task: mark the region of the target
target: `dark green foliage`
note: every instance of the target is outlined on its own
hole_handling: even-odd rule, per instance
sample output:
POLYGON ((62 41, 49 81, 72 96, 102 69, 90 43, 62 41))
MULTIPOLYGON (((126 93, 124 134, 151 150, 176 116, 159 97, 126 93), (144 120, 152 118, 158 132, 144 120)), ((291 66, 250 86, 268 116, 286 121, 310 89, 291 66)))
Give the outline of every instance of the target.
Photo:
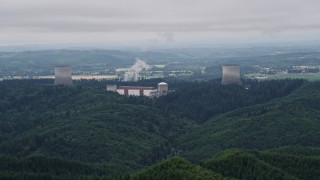
POLYGON ((314 157, 308 157, 301 155, 291 155, 276 153, 261 153, 257 155, 257 157, 267 163, 279 168, 288 173, 300 179, 313 180, 319 179, 320 175, 320 156, 314 157))
POLYGON ((230 85, 224 86, 217 82, 212 83, 202 82, 186 83, 174 92, 160 98, 157 103, 158 107, 162 109, 164 112, 176 114, 201 123, 206 121, 207 119, 216 115, 230 111, 235 109, 265 102, 275 98, 287 95, 294 90, 302 85, 305 82, 302 80, 274 80, 270 81, 264 81, 259 83, 250 81, 244 82, 246 86, 230 85))
POLYGON ((63 160, 63 159, 44 157, 37 156, 19 159, 12 157, 4 156, 0 156, 0 179, 16 179, 24 177, 24 179, 76 179, 82 177, 95 175, 96 176, 100 176, 107 173, 106 167, 95 165, 89 164, 85 164, 80 162, 63 160))
POLYGON ((238 150, 229 150, 231 151, 226 151, 220 154, 214 158, 203 163, 203 166, 207 168, 220 173, 224 176, 250 180, 261 179, 259 180, 280 179, 296 179, 296 178, 288 174, 280 169, 269 164, 263 161, 258 158, 253 154, 238 150))
POLYGON ((213 172, 207 169, 203 168, 198 165, 191 164, 191 163, 179 157, 174 157, 167 160, 161 162, 153 166, 140 171, 132 176, 131 179, 136 180, 147 180, 151 179, 158 180, 204 180, 224 179, 221 175, 213 172))
MULTIPOLYGON (((298 154, 294 155, 285 153, 281 147, 278 151, 282 153, 275 153, 277 149, 272 150, 263 152, 251 151, 245 151, 236 149, 225 151, 219 154, 215 157, 200 164, 203 166, 214 171, 220 173, 225 176, 243 179, 304 179, 308 180, 315 179, 319 179, 320 175, 320 156, 305 156, 302 154, 298 154)), ((318 152, 320 149, 318 148, 298 148, 293 147, 289 148, 284 148, 289 151, 293 151, 308 152, 317 150, 318 152)))
POLYGON ((320 148, 310 148, 312 147, 307 148, 299 146, 287 146, 285 147, 277 148, 268 150, 268 152, 278 153, 290 155, 303 156, 320 156, 320 148))
MULTIPOLYGON (((179 157, 174 157, 139 171, 131 176, 132 179, 212 179, 242 179, 253 180, 257 179, 262 180, 278 179, 289 180, 304 179, 306 180, 319 179, 320 175, 320 156, 304 156, 303 154, 289 155, 283 151, 284 148, 280 148, 261 152, 257 151, 249 151, 234 149, 227 150, 220 153, 214 157, 199 164, 200 165, 193 164, 179 157), (274 153, 279 150, 283 153, 274 153)), ((287 151, 313 152, 320 150, 319 148, 285 147, 287 151)))
MULTIPOLYGON (((127 97, 105 91, 106 81, 77 81, 73 87, 51 86, 52 81, 45 80, 37 81, 0 81, 0 149, 1 161, 7 162, 0 165, 0 179, 59 179, 131 179, 147 179, 153 176, 158 176, 166 179, 182 177, 180 179, 216 179, 223 178, 218 173, 222 174, 226 177, 241 178, 297 178, 302 179, 307 176, 310 180, 317 175, 319 149, 304 149, 305 145, 317 147, 319 143, 320 113, 320 83, 306 83, 300 80, 267 81, 262 83, 252 82, 244 82, 251 88, 247 89, 241 86, 222 86, 216 82, 202 82, 190 83, 173 81, 169 83, 176 91, 158 99, 151 99, 144 97, 127 97), (231 167, 211 170, 176 157, 131 175, 126 174, 160 161, 177 153, 192 161, 204 160, 226 149, 238 147, 238 148, 263 150, 283 146, 294 146, 300 145, 302 149, 286 147, 261 153, 242 152, 232 153, 221 161, 217 158, 214 162, 222 163, 221 167, 231 167), (302 164, 307 164, 308 170, 306 170, 302 164), (250 172, 245 171, 252 168, 250 172)), ((146 80, 132 85, 152 85, 162 80, 146 80)))
POLYGON ((286 97, 274 100, 268 103, 243 108, 221 115, 210 120, 191 132, 187 133, 179 138, 178 149, 183 151, 183 156, 190 160, 198 161, 206 159, 219 152, 225 149, 232 148, 238 148, 262 150, 284 146, 310 146, 319 147, 320 137, 319 131, 320 127, 320 82, 315 83, 309 83, 305 85, 298 90, 286 97))
MULTIPOLYGON (((166 140, 170 136, 171 132, 178 132, 182 125, 182 121, 178 120, 170 122, 170 118, 163 116, 160 110, 151 107, 146 105, 153 103, 149 98, 128 97, 124 97, 114 93, 108 93, 103 89, 93 86, 76 86, 71 88, 37 85, 33 85, 21 83, 3 86, 1 90, 5 96, 0 96, 1 111, 0 128, 0 150, 2 154, 24 157, 32 155, 47 155, 86 162, 105 163, 113 167, 112 171, 119 172, 126 171, 140 167, 149 159, 146 155, 151 153, 154 147, 161 146, 166 140)), ((189 123, 183 123, 184 126, 189 123)))

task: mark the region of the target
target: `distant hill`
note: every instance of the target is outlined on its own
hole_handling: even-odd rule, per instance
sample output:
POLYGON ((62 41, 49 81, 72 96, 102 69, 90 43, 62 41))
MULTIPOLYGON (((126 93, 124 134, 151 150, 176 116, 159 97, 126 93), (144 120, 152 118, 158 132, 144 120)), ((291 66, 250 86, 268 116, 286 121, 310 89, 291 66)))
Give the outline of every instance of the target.
POLYGON ((0 62, 2 65, 0 68, 1 74, 6 75, 12 75, 14 72, 17 75, 48 75, 53 74, 53 70, 54 66, 68 65, 73 67, 73 69, 88 72, 92 71, 97 72, 104 72, 106 68, 125 67, 132 65, 135 62, 136 54, 130 52, 126 52, 117 50, 44 50, 40 51, 11 52, 0 52, 0 62))
POLYGON ((132 66, 138 57, 150 64, 161 64, 170 62, 173 58, 177 60, 178 56, 174 54, 162 52, 154 52, 150 51, 146 52, 132 51, 110 50, 99 49, 83 50, 58 49, 54 50, 25 51, 19 52, 0 52, 0 76, 17 75, 17 76, 26 75, 32 76, 45 75, 53 75, 54 66, 58 66, 65 65, 72 66, 74 70, 74 75, 80 71, 87 74, 92 73, 105 73, 105 69, 123 68, 132 66))

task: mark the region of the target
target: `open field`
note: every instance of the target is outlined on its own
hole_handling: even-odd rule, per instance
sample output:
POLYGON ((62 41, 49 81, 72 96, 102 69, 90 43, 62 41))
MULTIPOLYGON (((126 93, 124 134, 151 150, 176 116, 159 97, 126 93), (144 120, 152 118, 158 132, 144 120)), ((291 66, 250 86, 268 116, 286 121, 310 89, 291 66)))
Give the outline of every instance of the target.
POLYGON ((312 81, 320 80, 320 73, 308 73, 304 74, 278 74, 271 76, 270 75, 270 79, 285 79, 289 78, 294 79, 306 79, 312 81))
POLYGON ((164 64, 162 65, 154 65, 154 67, 158 68, 162 68, 160 69, 165 68, 165 65, 164 64))
MULTIPOLYGON (((115 75, 73 75, 72 78, 74 80, 89 79, 94 79, 98 80, 107 79, 114 79, 118 77, 115 75)), ((39 76, 34 79, 53 79, 56 77, 52 75, 53 76, 39 76)))
POLYGON ((269 75, 261 74, 249 73, 251 74, 247 74, 243 75, 247 78, 252 79, 258 79, 262 80, 267 79, 289 79, 287 78, 294 79, 306 79, 310 81, 315 81, 320 80, 320 73, 307 73, 299 74, 281 73, 273 75, 269 75))
POLYGON ((118 68, 117 67, 116 72, 124 72, 129 70, 131 68, 118 68))

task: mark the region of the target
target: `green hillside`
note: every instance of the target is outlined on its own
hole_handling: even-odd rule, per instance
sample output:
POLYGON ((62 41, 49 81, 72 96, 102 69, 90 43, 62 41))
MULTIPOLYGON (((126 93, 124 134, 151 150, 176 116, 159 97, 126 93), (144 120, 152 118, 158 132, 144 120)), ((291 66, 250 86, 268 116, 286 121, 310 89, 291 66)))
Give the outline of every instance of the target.
POLYGON ((183 151, 182 155, 188 159, 199 161, 208 158, 224 149, 233 148, 254 149, 261 150, 285 146, 312 146, 319 147, 320 137, 320 82, 308 83, 288 96, 271 101, 271 102, 238 109, 211 119, 194 130, 178 138, 179 150, 183 151))
POLYGON ((226 151, 220 154, 214 158, 203 163, 203 166, 209 169, 219 172, 223 175, 228 177, 232 177, 242 179, 297 179, 282 170, 267 163, 263 161, 256 157, 254 153, 249 153, 244 151, 238 150, 229 150, 231 151, 226 151))
MULTIPOLYGON (((185 179, 204 179, 241 178, 254 179, 258 177, 262 179, 274 178, 291 179, 313 179, 319 175, 318 169, 320 133, 320 82, 311 83, 300 80, 280 80, 260 82, 251 81, 245 82, 245 86, 222 86, 215 82, 169 82, 170 85, 175 91, 164 97, 152 99, 144 97, 128 97, 105 91, 106 81, 79 81, 72 87, 52 86, 52 81, 45 80, 27 81, 0 81, 0 165, 0 178, 54 179, 90 179, 94 178, 115 179, 149 179, 153 176, 162 179, 178 178, 185 179), (180 155, 187 160, 176 157, 162 161, 175 155, 180 155), (237 148, 246 150, 227 150, 231 148, 237 148), (189 163, 205 161, 199 164, 189 163), (269 150, 265 152, 253 151, 269 150)), ((140 81, 131 85, 148 85, 157 84, 157 80, 140 81)))
POLYGON ((62 179, 77 179, 82 178, 101 177, 103 175, 108 173, 108 166, 96 165, 88 164, 75 161, 69 161, 64 159, 54 158, 42 156, 34 156, 26 158, 17 158, 9 156, 0 156, 0 179, 62 179))
POLYGON ((242 179, 253 180, 258 179, 265 180, 274 179, 295 180, 299 179, 314 180, 319 179, 320 175, 320 157, 318 153, 320 148, 285 147, 266 151, 252 151, 236 149, 225 150, 212 158, 204 161, 199 164, 193 164, 179 157, 174 157, 147 168, 140 170, 136 173, 131 174, 129 179, 242 179), (301 154, 289 154, 286 152, 301 152, 301 154))
POLYGON ((150 161, 148 155, 152 153, 155 148, 163 147, 168 138, 170 139, 172 132, 179 133, 179 128, 188 126, 190 123, 177 120, 172 122, 169 117, 163 115, 160 110, 151 107, 146 105, 151 103, 151 99, 134 97, 127 98, 114 93, 106 93, 104 89, 100 89, 94 86, 79 86, 71 88, 24 84, 22 83, 18 85, 3 86, 1 96, 0 104, 1 109, 0 116, 0 150, 1 154, 21 157, 36 156, 50 156, 79 161, 93 163, 102 163, 110 165, 109 171, 120 172, 127 171, 141 167, 150 161))
MULTIPOLYGON (((281 150, 277 153, 273 151, 266 151, 262 152, 254 151, 247 151, 236 149, 232 149, 220 153, 213 158, 202 163, 201 162, 201 166, 211 170, 219 173, 227 177, 231 177, 241 179, 307 179, 309 180, 314 179, 318 179, 320 176, 320 156, 305 156, 301 154, 291 155, 293 154, 288 154, 281 150)), ((289 151, 301 151, 309 152, 313 149, 309 148, 296 148, 293 147, 289 148, 285 148, 289 151)))
POLYGON ((273 149, 269 149, 268 152, 280 153, 283 154, 292 155, 301 156, 299 155, 306 156, 320 156, 320 148, 313 148, 309 147, 307 148, 299 146, 284 146, 286 147, 282 147, 273 149))
POLYGON ((197 179, 211 180, 246 179, 250 180, 259 179, 264 180, 275 179, 294 180, 298 179, 307 180, 317 180, 320 176, 320 163, 319 148, 285 147, 266 151, 253 151, 234 149, 226 150, 209 159, 204 161, 199 164, 193 164, 181 157, 175 156, 151 166, 139 170, 131 173, 108 175, 109 166, 89 164, 75 161, 69 161, 57 158, 52 158, 35 156, 26 158, 0 157, 0 178, 3 179, 96 179, 147 180, 152 179, 156 180, 197 179), (300 152, 303 153, 294 155, 286 152, 300 152), (309 155, 302 155, 307 153, 309 155))
POLYGON ((217 173, 215 173, 198 165, 191 164, 191 163, 179 157, 175 157, 168 159, 148 168, 142 170, 135 174, 131 176, 131 179, 135 180, 148 179, 161 180, 165 179, 186 180, 205 180, 224 179, 222 178, 224 177, 217 173))
POLYGON ((209 82, 199 82, 185 83, 179 86, 176 91, 160 98, 157 102, 158 107, 165 112, 185 117, 198 123, 202 123, 213 117, 226 112, 251 105, 264 103, 273 99, 286 96, 306 82, 298 79, 294 80, 286 79, 288 80, 276 80, 259 82, 253 81, 243 81, 244 86, 232 85, 222 86, 219 81, 209 82))

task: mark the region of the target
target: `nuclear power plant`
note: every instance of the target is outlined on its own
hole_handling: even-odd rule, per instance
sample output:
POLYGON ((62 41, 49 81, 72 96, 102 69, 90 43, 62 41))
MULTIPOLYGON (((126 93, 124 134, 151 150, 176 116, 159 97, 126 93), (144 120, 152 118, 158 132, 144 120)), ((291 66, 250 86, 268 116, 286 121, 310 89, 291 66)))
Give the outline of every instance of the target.
POLYGON ((222 66, 222 85, 235 84, 242 84, 240 78, 240 65, 232 64, 227 64, 222 66))
POLYGON ((117 92, 118 93, 122 95, 133 96, 140 96, 155 97, 159 97, 165 95, 167 95, 168 91, 168 84, 164 82, 162 82, 158 84, 158 88, 151 87, 135 86, 118 86, 114 84, 108 84, 107 87, 107 91, 117 92))
POLYGON ((59 85, 72 86, 73 82, 72 84, 72 78, 71 76, 72 72, 72 68, 69 66, 56 66, 55 69, 55 76, 54 85, 59 85))

